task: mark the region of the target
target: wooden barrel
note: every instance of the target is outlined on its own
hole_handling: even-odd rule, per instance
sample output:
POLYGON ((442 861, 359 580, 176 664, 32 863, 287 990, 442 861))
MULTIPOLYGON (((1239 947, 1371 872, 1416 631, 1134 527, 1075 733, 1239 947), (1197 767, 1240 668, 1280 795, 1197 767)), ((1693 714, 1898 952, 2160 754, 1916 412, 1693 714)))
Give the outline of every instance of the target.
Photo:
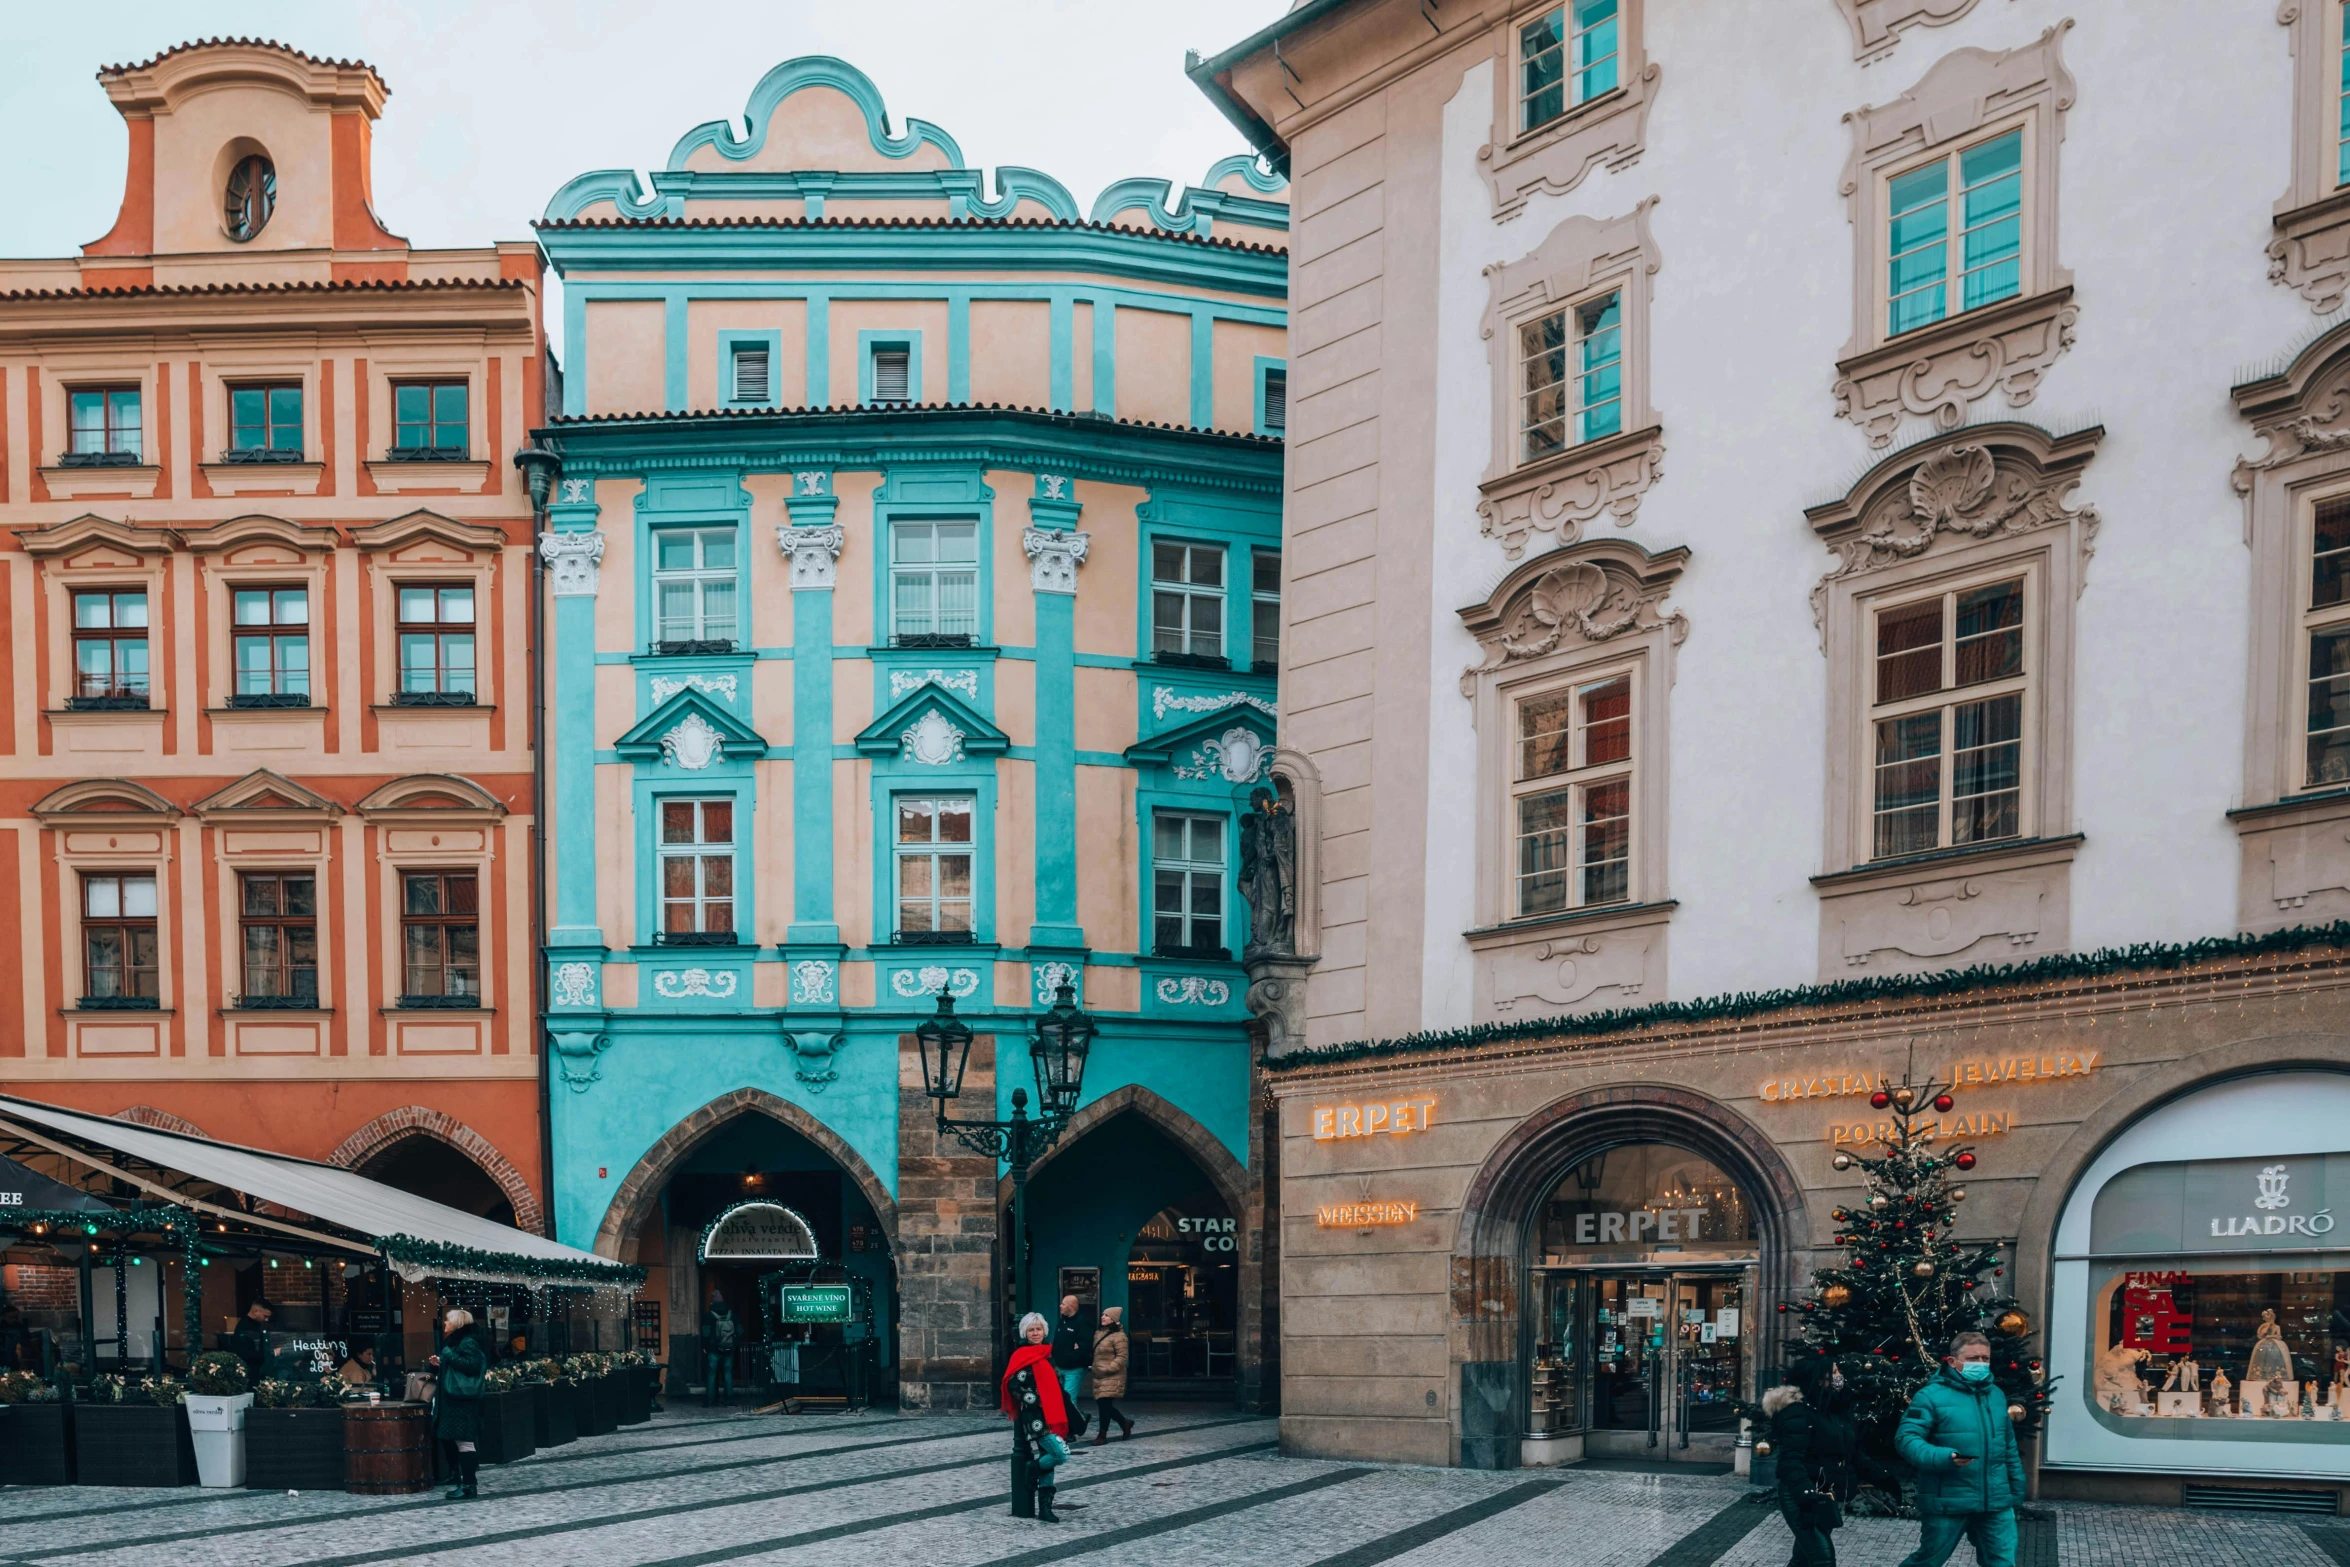
POLYGON ((345 1409, 345 1488, 350 1493, 377 1495, 407 1494, 427 1490, 433 1482, 430 1406, 420 1402, 394 1401, 375 1404, 350 1404, 345 1409))

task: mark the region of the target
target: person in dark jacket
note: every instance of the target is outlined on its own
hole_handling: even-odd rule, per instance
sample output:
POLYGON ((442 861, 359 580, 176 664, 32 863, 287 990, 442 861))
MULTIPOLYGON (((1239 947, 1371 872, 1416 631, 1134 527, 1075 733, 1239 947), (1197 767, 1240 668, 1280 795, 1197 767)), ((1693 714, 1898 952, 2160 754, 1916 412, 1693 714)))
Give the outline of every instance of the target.
POLYGON ((473 1317, 463 1308, 451 1308, 445 1317, 443 1347, 428 1362, 438 1374, 433 1408, 436 1438, 449 1445, 452 1466, 459 1482, 445 1495, 448 1500, 476 1498, 481 1404, 485 1391, 484 1379, 489 1363, 488 1350, 472 1330, 473 1317))
POLYGON ((1795 1539, 1791 1567, 1834 1567, 1836 1556, 1828 1522, 1830 1498, 1837 1509, 1849 1501, 1858 1476, 1858 1430, 1838 1367, 1823 1355, 1802 1353, 1787 1367, 1786 1383, 1765 1393, 1761 1405, 1771 1420, 1771 1439, 1777 1460, 1777 1499, 1795 1539))
POLYGON ((1017 1325, 1022 1344, 1013 1353, 1001 1385, 1000 1408, 1015 1422, 1012 1459, 1011 1514, 1047 1523, 1060 1523, 1053 1509, 1057 1462, 1067 1457, 1067 1442, 1074 1434, 1074 1404, 1062 1397, 1062 1384, 1052 1364, 1048 1327, 1041 1314, 1030 1312, 1017 1325))
POLYGON ((740 1337, 740 1323, 721 1292, 713 1288, 701 1322, 702 1346, 705 1365, 706 1404, 717 1403, 722 1397, 731 1402, 734 1388, 734 1365, 740 1337))
POLYGON ((1059 1304, 1059 1320, 1052 1334, 1050 1354, 1051 1364, 1059 1376, 1065 1403, 1072 1413, 1070 1437, 1082 1436, 1088 1422, 1077 1404, 1083 1377, 1092 1364, 1094 1342, 1098 1326, 1096 1313, 1073 1294, 1063 1296, 1059 1304))
POLYGON ((1951 1340, 1944 1369, 1918 1392, 1898 1423, 1895 1446, 1900 1457, 1916 1471, 1920 1542, 1901 1567, 1942 1567, 1963 1535, 1973 1546, 1979 1567, 2016 1567, 2017 1531, 2014 1508, 2027 1497, 2026 1481, 2005 1393, 1992 1377, 1988 1339, 1978 1332, 1961 1332, 1951 1340))
POLYGON ((275 1308, 265 1300, 256 1300, 236 1327, 231 1340, 231 1351, 244 1361, 251 1379, 257 1381, 265 1375, 269 1355, 268 1326, 275 1308))

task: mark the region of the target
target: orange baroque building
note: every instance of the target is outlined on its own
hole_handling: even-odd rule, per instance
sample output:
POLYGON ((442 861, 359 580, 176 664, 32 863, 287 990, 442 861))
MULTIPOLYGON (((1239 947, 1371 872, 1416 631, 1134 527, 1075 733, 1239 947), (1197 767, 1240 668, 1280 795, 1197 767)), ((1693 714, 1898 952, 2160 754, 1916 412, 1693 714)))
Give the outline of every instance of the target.
POLYGON ((539 260, 529 241, 428 252, 386 231, 370 203, 370 135, 389 91, 371 66, 238 39, 194 44, 98 76, 129 129, 124 198, 113 229, 72 258, 0 261, 0 910, 0 1090, 339 1163, 536 1231, 543 1223, 540 1089, 534 1020, 530 496, 510 457, 547 410, 539 260))

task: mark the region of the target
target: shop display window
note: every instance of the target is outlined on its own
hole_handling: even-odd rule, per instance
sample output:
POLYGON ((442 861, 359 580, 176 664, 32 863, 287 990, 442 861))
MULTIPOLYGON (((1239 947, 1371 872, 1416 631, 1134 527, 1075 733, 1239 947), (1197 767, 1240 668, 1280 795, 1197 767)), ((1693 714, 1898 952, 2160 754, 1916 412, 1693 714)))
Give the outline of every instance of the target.
POLYGON ((1750 1250, 1754 1244, 1753 1211, 1735 1182, 1711 1162, 1690 1151, 1661 1144, 1640 1144, 1616 1148, 1578 1164, 1556 1187, 1543 1210, 1541 1248, 1544 1262, 1565 1263, 1594 1257, 1750 1250))
POLYGON ((2092 1300, 2093 1341, 2098 1345, 2089 1393, 2093 1407, 2110 1418, 2161 1422, 2141 1435, 2203 1435, 2202 1429, 2170 1426, 2181 1419, 2292 1420, 2320 1428, 2300 1435, 2350 1442, 2342 1410, 2350 1394, 2350 1271, 2315 1271, 2287 1266, 2249 1267, 2244 1271, 2205 1271, 2237 1264, 2202 1264, 2191 1270, 2170 1267, 2117 1270, 2092 1300))

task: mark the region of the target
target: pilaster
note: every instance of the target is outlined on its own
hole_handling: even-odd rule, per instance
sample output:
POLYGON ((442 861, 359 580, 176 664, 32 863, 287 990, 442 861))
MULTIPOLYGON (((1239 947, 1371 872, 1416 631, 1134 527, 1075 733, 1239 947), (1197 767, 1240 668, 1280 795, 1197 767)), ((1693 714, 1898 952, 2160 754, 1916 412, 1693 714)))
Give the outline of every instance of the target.
POLYGON ((787 951, 838 960, 839 929, 834 908, 832 736, 833 720, 833 595, 844 532, 833 520, 838 506, 829 471, 795 471, 786 505, 791 520, 777 529, 778 545, 791 564, 794 644, 793 691, 793 915, 787 930, 787 951))
POLYGON ((550 757, 554 789, 550 802, 557 863, 554 918, 548 939, 549 948, 592 948, 600 961, 605 942, 597 920, 594 756, 595 606, 605 545, 591 480, 560 479, 560 500, 549 509, 550 531, 540 536, 539 550, 548 567, 553 623, 548 661, 553 715, 550 757))
POLYGON ((1075 530, 1081 510, 1070 476, 1039 473, 1029 505, 1032 525, 1023 533, 1023 546, 1030 561, 1036 620, 1035 789, 1035 914, 1028 941, 1030 948, 1081 954, 1087 941, 1077 916, 1077 868, 1074 605, 1079 569, 1087 554, 1091 536, 1075 530))

